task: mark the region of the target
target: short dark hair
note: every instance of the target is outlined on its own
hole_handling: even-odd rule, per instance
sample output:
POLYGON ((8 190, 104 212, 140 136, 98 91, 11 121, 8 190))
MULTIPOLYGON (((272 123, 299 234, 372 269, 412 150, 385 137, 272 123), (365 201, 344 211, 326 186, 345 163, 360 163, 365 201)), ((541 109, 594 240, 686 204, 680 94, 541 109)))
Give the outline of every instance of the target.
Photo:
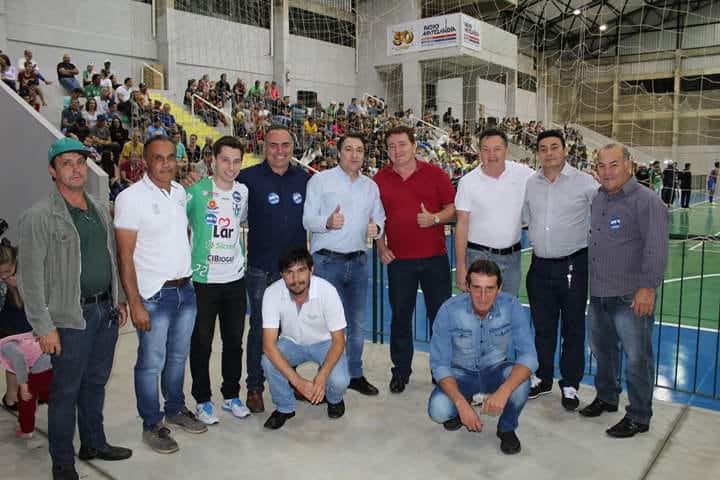
POLYGON ((715 162, 714 165, 716 168, 720 168, 720 162, 715 162))
POLYGON ((143 157, 146 161, 148 160, 149 148, 152 144, 160 141, 164 141, 168 142, 175 147, 171 140, 166 136, 162 135, 154 135, 145 141, 143 147, 143 157))
POLYGON ((292 133, 289 128, 282 124, 276 123, 267 128, 265 134, 265 138, 267 138, 271 132, 281 130, 286 132, 291 138, 291 142, 292 140, 294 144, 294 137, 292 133))
POLYGON ((403 125, 399 125, 390 128, 385 131, 385 143, 387 147, 387 140, 391 135, 406 134, 412 144, 415 144, 416 140, 415 139, 415 132, 414 128, 403 125))
POLYGON ((313 260, 311 254, 305 246, 299 245, 294 245, 285 250, 278 259, 278 268, 280 272, 285 272, 291 267, 296 264, 303 264, 309 268, 313 268, 313 260))
POLYGON ((342 150, 343 145, 347 139, 353 138, 361 141, 366 152, 367 150, 367 141, 365 137, 361 133, 357 132, 348 132, 338 141, 337 146, 338 151, 342 150))
POLYGON ((504 131, 496 128, 487 128, 482 131, 479 136, 478 141, 478 146, 482 145, 482 140, 489 137, 498 136, 503 140, 505 146, 508 147, 508 140, 507 136, 504 131))
POLYGON ((123 82, 123 84, 126 84, 129 80, 133 80, 132 79, 131 77, 126 77, 123 82))
POLYGON ((223 147, 240 150, 241 154, 241 159, 245 152, 243 145, 236 137, 227 135, 222 137, 215 142, 212 147, 213 154, 216 158, 223 147))
POLYGON ((538 134, 536 146, 539 148, 540 141, 546 138, 559 138, 564 150, 566 147, 564 136, 560 130, 544 130, 538 134))
POLYGON ((490 260, 484 259, 480 259, 474 261, 469 268, 466 275, 466 283, 469 287, 471 283, 471 274, 479 274, 497 278, 497 285, 499 289, 502 285, 502 274, 500 269, 496 263, 490 260))

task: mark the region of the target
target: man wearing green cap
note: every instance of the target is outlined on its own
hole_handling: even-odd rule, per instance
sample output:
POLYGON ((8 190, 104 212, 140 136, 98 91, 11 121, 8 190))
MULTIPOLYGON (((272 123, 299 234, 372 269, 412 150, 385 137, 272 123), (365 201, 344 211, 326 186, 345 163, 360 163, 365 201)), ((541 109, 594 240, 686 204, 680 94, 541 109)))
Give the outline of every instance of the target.
POLYGON ((48 414, 49 451, 52 459, 54 479, 79 479, 74 464, 73 442, 76 420, 76 411, 81 444, 79 459, 121 460, 131 456, 131 450, 108 444, 104 432, 102 415, 106 384, 111 371, 119 327, 125 324, 127 316, 125 295, 120 284, 116 259, 116 248, 110 215, 106 207, 84 191, 88 171, 87 160, 88 151, 81 142, 71 138, 63 138, 53 142, 48 153, 49 171, 56 187, 43 199, 23 214, 20 220, 20 252, 17 279, 27 316, 43 352, 52 355, 53 377, 48 414))

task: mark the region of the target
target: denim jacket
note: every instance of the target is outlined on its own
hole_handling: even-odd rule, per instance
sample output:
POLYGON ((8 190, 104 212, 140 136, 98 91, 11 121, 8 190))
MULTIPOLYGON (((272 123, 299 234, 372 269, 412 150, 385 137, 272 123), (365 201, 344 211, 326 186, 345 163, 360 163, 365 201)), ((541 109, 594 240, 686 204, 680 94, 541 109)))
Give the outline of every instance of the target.
POLYGON ((509 346, 511 342, 517 356, 515 363, 524 365, 534 372, 538 366, 537 356, 529 320, 516 297, 501 292, 497 297, 493 306, 485 319, 481 319, 473 310, 470 294, 466 293, 455 296, 445 302, 438 311, 433 327, 430 351, 430 364, 433 376, 437 380, 453 375, 453 369, 459 369, 469 372, 478 372, 506 360, 509 346))
MULTIPOLYGON (((80 239, 63 197, 55 187, 51 193, 21 215, 19 233, 19 252, 17 278, 18 287, 23 300, 28 321, 37 336, 44 336, 56 328, 84 329, 85 325, 80 300, 80 280, 81 266, 80 239)), ((119 280, 114 232, 109 211, 95 199, 86 194, 87 201, 95 208, 107 233, 107 249, 111 259, 112 271, 112 284, 111 291, 114 305, 127 302, 119 280)))

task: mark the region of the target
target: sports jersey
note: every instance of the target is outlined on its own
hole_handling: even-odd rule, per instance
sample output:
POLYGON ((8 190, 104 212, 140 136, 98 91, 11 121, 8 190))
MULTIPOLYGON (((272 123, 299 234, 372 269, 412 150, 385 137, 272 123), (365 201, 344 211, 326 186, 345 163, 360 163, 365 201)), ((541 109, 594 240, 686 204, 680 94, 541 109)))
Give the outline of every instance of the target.
POLYGON ((192 233, 191 240, 192 251, 191 256, 193 281, 201 283, 228 283, 243 278, 245 258, 240 226, 247 218, 248 190, 246 186, 235 181, 232 189, 228 191, 221 190, 210 177, 205 177, 187 189, 187 214, 192 233))

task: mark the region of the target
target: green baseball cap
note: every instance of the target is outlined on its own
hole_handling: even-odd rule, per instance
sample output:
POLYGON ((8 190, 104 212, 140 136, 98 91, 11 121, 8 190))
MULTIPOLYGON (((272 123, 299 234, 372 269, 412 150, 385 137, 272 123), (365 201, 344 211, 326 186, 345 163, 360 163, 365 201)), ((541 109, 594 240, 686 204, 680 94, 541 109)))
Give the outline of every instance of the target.
POLYGON ((52 143, 48 152, 48 159, 49 163, 52 163, 54 158, 59 155, 70 152, 78 152, 86 157, 91 153, 79 140, 68 137, 64 137, 55 141, 52 143))

